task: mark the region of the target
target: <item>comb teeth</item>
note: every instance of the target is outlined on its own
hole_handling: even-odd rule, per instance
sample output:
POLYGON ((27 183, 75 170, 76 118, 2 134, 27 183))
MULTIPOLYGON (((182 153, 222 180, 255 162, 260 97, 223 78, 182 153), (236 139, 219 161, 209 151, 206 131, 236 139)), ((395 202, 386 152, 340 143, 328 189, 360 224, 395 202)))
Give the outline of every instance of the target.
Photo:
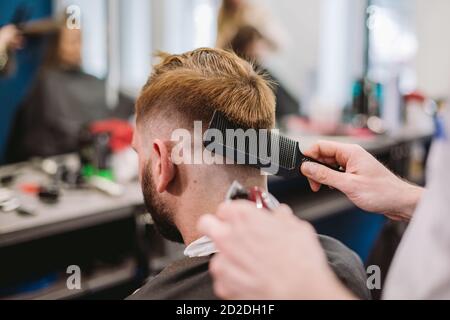
POLYGON ((297 142, 279 134, 267 130, 265 135, 262 131, 255 130, 256 134, 254 141, 249 141, 248 135, 243 139, 236 139, 235 135, 229 136, 226 131, 230 129, 234 130, 241 129, 245 131, 249 128, 243 128, 228 120, 221 113, 216 111, 210 124, 208 129, 216 129, 220 131, 224 140, 223 143, 211 142, 211 136, 207 133, 204 143, 206 148, 211 151, 215 151, 223 156, 229 156, 231 153, 235 162, 245 156, 245 165, 250 165, 262 169, 275 166, 279 167, 283 172, 279 175, 286 175, 286 171, 298 171, 298 165, 301 154, 297 142))
POLYGON ((292 169, 295 167, 296 161, 296 149, 298 149, 298 142, 295 141, 288 138, 284 136, 279 136, 279 163, 280 167, 282 167, 288 169, 292 169))

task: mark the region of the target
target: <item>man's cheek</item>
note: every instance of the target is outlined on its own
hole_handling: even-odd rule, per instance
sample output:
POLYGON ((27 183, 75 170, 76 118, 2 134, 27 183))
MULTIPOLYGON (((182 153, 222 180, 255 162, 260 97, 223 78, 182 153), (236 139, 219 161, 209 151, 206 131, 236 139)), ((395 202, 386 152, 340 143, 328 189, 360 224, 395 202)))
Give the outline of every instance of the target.
POLYGON ((139 173, 138 171, 139 182, 142 183, 142 179, 145 165, 145 161, 143 161, 140 157, 139 159, 139 169, 138 167, 139 173))
POLYGON ((139 170, 139 174, 138 175, 139 183, 142 183, 142 171, 140 167, 139 170))

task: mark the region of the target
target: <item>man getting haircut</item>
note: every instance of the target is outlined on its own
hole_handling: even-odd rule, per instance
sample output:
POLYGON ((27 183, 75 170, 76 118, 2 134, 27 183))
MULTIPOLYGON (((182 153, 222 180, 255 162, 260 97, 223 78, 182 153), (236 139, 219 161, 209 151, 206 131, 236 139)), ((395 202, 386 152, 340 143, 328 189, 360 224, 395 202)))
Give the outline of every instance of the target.
MULTIPOLYGON (((217 252, 212 242, 197 231, 197 221, 203 214, 216 212, 217 207, 224 199, 229 186, 236 180, 246 187, 256 186, 267 190, 267 178, 254 168, 235 164, 175 164, 171 157, 175 143, 170 139, 175 129, 185 129, 193 132, 195 121, 201 121, 205 131, 215 111, 219 110, 230 120, 247 128, 262 129, 273 129, 275 122, 275 97, 268 82, 263 75, 256 72, 251 64, 232 53, 217 49, 203 48, 177 55, 160 54, 161 62, 155 66, 136 103, 136 128, 133 145, 139 156, 139 175, 146 206, 153 218, 156 227, 165 238, 186 245, 185 258, 170 265, 129 298, 134 299, 216 299, 212 286, 212 280, 208 272, 208 263, 213 254, 217 252)), ((365 273, 359 258, 351 251, 336 240, 321 236, 320 240, 329 262, 338 278, 359 297, 368 298, 369 294, 365 284, 365 273)), ((203 152, 203 146, 193 146, 193 152, 203 152)))

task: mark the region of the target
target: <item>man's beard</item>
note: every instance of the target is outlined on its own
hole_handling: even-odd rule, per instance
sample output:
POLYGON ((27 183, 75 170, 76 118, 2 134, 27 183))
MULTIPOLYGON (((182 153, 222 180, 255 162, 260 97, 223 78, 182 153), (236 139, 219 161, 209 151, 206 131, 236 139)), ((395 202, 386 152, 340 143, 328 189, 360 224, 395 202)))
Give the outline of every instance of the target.
POLYGON ((152 175, 150 162, 147 162, 144 167, 141 185, 145 204, 148 210, 151 215, 156 228, 163 237, 173 242, 183 243, 183 239, 181 234, 173 221, 173 214, 167 205, 163 203, 162 199, 158 196, 152 175))

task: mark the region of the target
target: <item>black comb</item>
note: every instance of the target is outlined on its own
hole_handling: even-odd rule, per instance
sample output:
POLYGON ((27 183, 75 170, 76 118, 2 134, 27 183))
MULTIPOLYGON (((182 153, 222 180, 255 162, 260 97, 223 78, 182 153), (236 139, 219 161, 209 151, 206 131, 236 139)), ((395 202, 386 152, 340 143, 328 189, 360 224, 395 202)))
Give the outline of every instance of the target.
POLYGON ((231 159, 233 163, 251 166, 275 175, 289 178, 301 176, 300 166, 305 162, 313 162, 321 164, 331 169, 342 172, 344 170, 321 163, 302 154, 300 150, 298 142, 287 137, 276 133, 270 130, 258 129, 260 130, 249 130, 230 121, 220 112, 215 111, 204 138, 203 143, 206 149, 227 158, 231 159), (218 134, 222 138, 217 138, 218 134))

